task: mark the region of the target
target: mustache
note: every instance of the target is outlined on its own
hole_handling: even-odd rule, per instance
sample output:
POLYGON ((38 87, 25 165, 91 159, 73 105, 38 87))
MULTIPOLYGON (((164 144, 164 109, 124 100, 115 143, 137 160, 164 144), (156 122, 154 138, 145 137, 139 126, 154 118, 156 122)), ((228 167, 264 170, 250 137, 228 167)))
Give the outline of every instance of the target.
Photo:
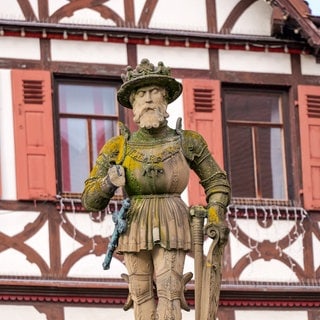
POLYGON ((145 106, 139 110, 140 111, 135 114, 135 115, 140 118, 142 116, 149 111, 156 111, 157 113, 161 113, 161 111, 160 111, 158 106, 156 105, 147 105, 145 106))
POLYGON ((148 111, 153 111, 157 110, 157 107, 153 106, 147 106, 149 107, 145 107, 142 109, 140 111, 141 114, 146 113, 148 111))

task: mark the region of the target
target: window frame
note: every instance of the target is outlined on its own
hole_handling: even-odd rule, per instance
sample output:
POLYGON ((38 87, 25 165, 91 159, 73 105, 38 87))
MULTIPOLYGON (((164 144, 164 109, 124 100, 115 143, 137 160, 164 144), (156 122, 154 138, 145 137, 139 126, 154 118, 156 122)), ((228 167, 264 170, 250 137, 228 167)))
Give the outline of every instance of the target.
MULTIPOLYGON (((238 204, 269 205, 280 205, 289 206, 296 202, 294 197, 293 178, 292 156, 291 147, 290 149, 291 142, 289 108, 289 93, 287 87, 264 86, 250 85, 238 85, 222 84, 221 90, 222 102, 222 110, 224 155, 225 163, 225 168, 230 178, 231 176, 230 170, 229 147, 227 132, 228 127, 227 120, 225 98, 226 94, 231 93, 239 93, 245 97, 248 93, 260 94, 264 95, 268 93, 279 96, 280 103, 279 107, 281 111, 280 115, 282 123, 272 125, 272 127, 281 127, 283 132, 282 131, 283 162, 285 171, 284 174, 284 182, 286 197, 286 199, 255 197, 256 198, 248 197, 232 197, 232 203, 238 204)), ((265 124, 261 123, 261 127, 265 124)), ((257 175, 255 171, 253 175, 257 175)), ((232 188, 232 180, 231 183, 232 188)))
MULTIPOLYGON (((117 91, 121 84, 119 80, 112 78, 96 78, 88 77, 70 76, 56 75, 54 78, 54 95, 53 99, 54 103, 54 114, 55 146, 56 153, 55 153, 57 184, 57 194, 67 198, 80 198, 81 194, 76 192, 67 192, 63 190, 63 184, 61 154, 62 149, 61 145, 60 124, 60 119, 85 119, 90 121, 95 120, 105 120, 124 121, 125 116, 125 112, 116 99, 117 115, 105 115, 79 114, 76 113, 72 114, 64 112, 60 113, 59 98, 59 85, 63 84, 70 85, 107 86, 113 86, 117 91)), ((92 147, 89 146, 90 172, 94 164, 93 161, 92 147)), ((90 131, 88 138, 90 140, 92 137, 90 131)))

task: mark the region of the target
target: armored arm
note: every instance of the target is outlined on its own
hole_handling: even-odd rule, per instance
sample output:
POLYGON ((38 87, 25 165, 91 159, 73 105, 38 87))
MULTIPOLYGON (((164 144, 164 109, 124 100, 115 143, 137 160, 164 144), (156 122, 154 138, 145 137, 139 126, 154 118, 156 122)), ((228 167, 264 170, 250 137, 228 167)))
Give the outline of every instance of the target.
POLYGON ((102 149, 96 161, 96 163, 90 174, 89 178, 85 182, 85 186, 82 195, 82 203, 85 208, 90 211, 97 211, 102 210, 107 206, 115 191, 118 187, 123 185, 125 180, 125 174, 123 168, 119 165, 123 160, 125 145, 125 141, 123 136, 118 136, 109 140, 102 149))
POLYGON ((230 186, 225 171, 222 170, 209 152, 207 144, 201 135, 193 131, 183 131, 183 147, 185 155, 189 162, 191 170, 192 168, 198 176, 203 187, 206 195, 208 214, 208 223, 219 223, 225 221, 225 216, 226 208, 230 200, 230 186))

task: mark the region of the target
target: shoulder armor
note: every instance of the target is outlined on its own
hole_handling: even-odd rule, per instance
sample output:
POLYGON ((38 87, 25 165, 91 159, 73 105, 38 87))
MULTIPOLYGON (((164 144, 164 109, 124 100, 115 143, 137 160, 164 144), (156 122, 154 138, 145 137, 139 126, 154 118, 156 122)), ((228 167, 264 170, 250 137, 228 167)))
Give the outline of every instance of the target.
POLYGON ((194 131, 190 130, 181 130, 182 149, 185 157, 190 161, 194 161, 195 156, 196 157, 200 157, 207 145, 203 137, 198 133, 194 131))
POLYGON ((130 137, 130 131, 128 127, 123 123, 119 121, 118 124, 119 129, 120 133, 120 135, 124 136, 127 141, 130 137))
POLYGON ((112 138, 106 142, 102 149, 100 154, 103 155, 108 164, 120 164, 123 162, 125 154, 126 148, 126 139, 124 135, 120 135, 112 138))

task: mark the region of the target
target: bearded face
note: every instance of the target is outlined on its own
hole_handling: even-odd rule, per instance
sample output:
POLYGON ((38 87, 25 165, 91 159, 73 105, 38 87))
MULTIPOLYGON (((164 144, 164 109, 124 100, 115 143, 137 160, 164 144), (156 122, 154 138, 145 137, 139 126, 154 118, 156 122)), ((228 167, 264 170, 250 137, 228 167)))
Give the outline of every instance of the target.
POLYGON ((153 128, 158 128, 161 124, 165 122, 169 115, 166 110, 167 108, 167 102, 165 96, 165 89, 154 86, 149 86, 138 89, 133 95, 131 103, 133 107, 133 120, 142 128, 150 129, 153 128))

